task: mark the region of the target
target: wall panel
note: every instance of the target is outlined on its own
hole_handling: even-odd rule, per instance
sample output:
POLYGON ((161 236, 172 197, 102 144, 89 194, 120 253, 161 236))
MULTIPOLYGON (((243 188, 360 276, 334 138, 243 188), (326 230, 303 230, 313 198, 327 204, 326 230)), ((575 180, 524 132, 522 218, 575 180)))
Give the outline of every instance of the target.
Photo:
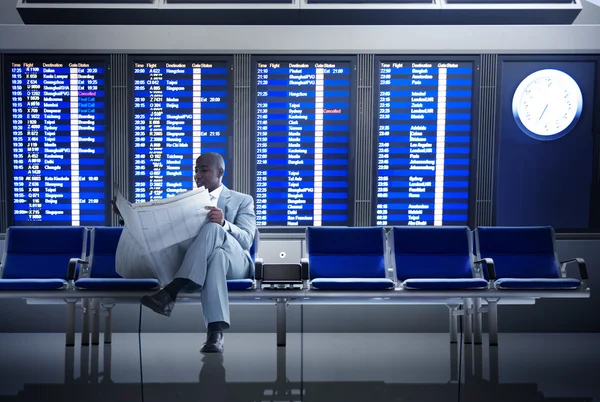
POLYGON ((373 162, 374 148, 377 144, 374 129, 374 108, 375 54, 360 54, 357 58, 357 75, 356 118, 355 147, 354 151, 355 157, 354 172, 355 182, 355 211, 354 226, 371 226, 371 200, 373 177, 373 162))
MULTIPOLYGON (((117 184, 126 198, 129 198, 129 181, 131 161, 130 152, 131 141, 129 135, 129 125, 128 112, 129 108, 128 101, 128 76, 129 72, 127 56, 124 54, 112 54, 110 65, 111 89, 111 120, 110 125, 111 129, 110 138, 111 181, 106 183, 112 187, 114 182, 117 184)), ((117 218, 115 214, 112 214, 112 224, 117 226, 117 218)))
POLYGON ((497 102, 496 91, 498 67, 498 54, 482 54, 481 61, 479 99, 478 116, 479 114, 477 134, 478 133, 477 149, 472 151, 477 151, 477 164, 475 172, 476 180, 475 226, 490 226, 493 221, 494 166, 497 102))
POLYGON ((8 154, 8 149, 5 148, 8 141, 5 142, 8 131, 6 128, 6 120, 8 117, 6 113, 5 86, 9 84, 4 80, 8 80, 8 78, 4 76, 4 58, 2 54, 0 54, 0 150, 2 150, 0 153, 0 233, 5 233, 8 226, 8 212, 7 201, 9 184, 13 181, 8 179, 7 173, 9 152, 8 154))
POLYGON ((250 53, 355 54, 363 53, 414 54, 543 53, 600 53, 600 25, 542 26, 517 25, 508 27, 500 25, 484 26, 263 26, 96 26, 0 25, 0 52, 43 52, 120 53, 182 53, 199 54, 206 53, 245 54, 250 53))
POLYGON ((234 57, 234 109, 233 114, 234 118, 233 141, 233 147, 228 148, 233 150, 233 157, 234 163, 233 172, 230 169, 230 174, 233 173, 233 183, 232 189, 243 193, 250 194, 252 186, 251 183, 252 177, 252 163, 253 157, 252 152, 256 152, 253 140, 254 132, 254 127, 252 127, 252 103, 253 97, 251 91, 252 69, 251 56, 248 54, 236 54, 234 57))

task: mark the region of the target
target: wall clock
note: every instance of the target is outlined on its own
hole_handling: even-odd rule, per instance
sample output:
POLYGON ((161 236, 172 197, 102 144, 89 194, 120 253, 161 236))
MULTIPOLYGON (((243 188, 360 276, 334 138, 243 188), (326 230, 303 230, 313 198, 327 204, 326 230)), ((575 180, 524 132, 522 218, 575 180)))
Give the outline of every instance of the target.
POLYGON ((534 139, 543 140, 554 140, 562 137, 571 131, 576 125, 580 118, 583 105, 583 98, 580 87, 571 76, 562 71, 554 69, 544 69, 535 72, 526 77, 519 85, 514 94, 512 104, 513 115, 517 124, 522 131, 534 139))

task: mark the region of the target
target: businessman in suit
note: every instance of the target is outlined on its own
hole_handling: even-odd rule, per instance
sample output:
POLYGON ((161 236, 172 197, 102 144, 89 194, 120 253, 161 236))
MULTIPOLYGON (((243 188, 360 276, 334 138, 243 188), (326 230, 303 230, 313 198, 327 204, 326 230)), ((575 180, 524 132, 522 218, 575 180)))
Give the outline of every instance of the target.
POLYGON ((205 186, 216 206, 207 207, 209 222, 204 225, 194 241, 187 250, 182 263, 173 280, 157 293, 150 296, 144 296, 141 301, 143 305, 162 315, 170 316, 179 292, 184 291, 189 292, 200 291, 205 323, 207 327, 207 339, 201 350, 204 353, 221 353, 223 349, 223 332, 230 327, 230 319, 227 284, 227 279, 241 279, 249 277, 253 264, 249 251, 252 245, 256 228, 256 219, 253 200, 251 196, 230 190, 221 183, 225 168, 224 160, 220 154, 211 152, 202 154, 196 161, 194 178, 198 187, 205 186))

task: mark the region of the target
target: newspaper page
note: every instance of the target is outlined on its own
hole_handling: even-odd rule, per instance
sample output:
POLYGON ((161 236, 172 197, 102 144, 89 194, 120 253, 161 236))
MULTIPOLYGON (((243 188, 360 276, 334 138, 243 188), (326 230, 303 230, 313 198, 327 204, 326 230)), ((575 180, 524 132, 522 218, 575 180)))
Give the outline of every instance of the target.
POLYGON ((116 270, 123 278, 157 278, 163 286, 172 281, 184 258, 187 249, 195 239, 203 225, 207 222, 208 211, 205 206, 214 206, 210 199, 209 192, 203 187, 184 192, 172 197, 159 200, 132 204, 124 198, 119 189, 115 186, 116 205, 125 223, 117 249, 116 258, 116 270))

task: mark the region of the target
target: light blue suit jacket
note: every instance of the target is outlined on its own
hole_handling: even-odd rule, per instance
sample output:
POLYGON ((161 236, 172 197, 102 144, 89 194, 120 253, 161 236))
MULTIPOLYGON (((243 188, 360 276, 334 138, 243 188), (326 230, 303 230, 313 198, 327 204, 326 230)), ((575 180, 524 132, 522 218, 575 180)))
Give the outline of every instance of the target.
POLYGON ((253 268, 252 260, 249 251, 253 243, 256 230, 256 217, 254 207, 254 199, 249 195, 230 190, 224 185, 217 203, 217 207, 223 210, 225 219, 229 224, 230 227, 228 232, 240 245, 245 252, 249 262, 253 268))

